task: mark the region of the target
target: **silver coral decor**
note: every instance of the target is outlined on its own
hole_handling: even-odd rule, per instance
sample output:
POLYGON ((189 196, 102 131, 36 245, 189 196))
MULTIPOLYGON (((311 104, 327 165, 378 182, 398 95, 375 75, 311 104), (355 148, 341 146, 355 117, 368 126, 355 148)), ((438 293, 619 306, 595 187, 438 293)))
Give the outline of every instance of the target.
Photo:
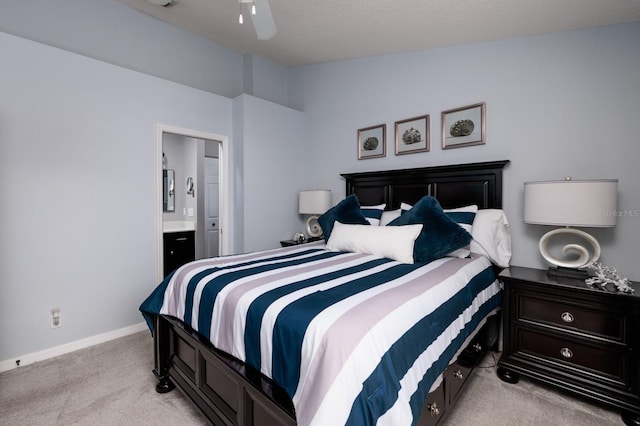
POLYGON ((587 267, 595 272, 596 276, 585 279, 585 283, 592 286, 598 286, 605 291, 607 284, 613 284, 616 290, 617 291, 625 293, 633 293, 634 289, 630 286, 628 277, 621 278, 617 273, 616 268, 608 267, 599 262, 594 262, 587 266, 587 267))

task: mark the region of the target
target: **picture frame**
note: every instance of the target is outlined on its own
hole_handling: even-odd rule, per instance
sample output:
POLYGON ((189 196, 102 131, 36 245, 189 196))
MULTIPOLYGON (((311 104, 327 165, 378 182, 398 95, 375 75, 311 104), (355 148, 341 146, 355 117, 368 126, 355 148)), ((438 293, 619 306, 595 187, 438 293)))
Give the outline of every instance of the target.
POLYGON ((386 157, 386 124, 381 124, 360 129, 356 132, 358 136, 357 141, 357 146, 358 160, 386 157))
POLYGON ((486 127, 485 123, 486 109, 486 104, 484 102, 444 111, 441 113, 442 129, 442 149, 447 149, 471 146, 485 144, 486 138, 486 127))
POLYGON ((421 152, 428 152, 430 149, 430 117, 428 114, 394 122, 395 124, 395 155, 409 154, 421 152))

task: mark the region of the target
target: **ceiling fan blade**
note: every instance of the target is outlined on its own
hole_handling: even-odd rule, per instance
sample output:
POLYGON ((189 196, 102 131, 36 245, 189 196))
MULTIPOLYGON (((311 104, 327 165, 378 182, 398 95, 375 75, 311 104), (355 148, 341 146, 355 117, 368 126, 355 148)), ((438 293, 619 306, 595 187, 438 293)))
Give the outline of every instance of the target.
POLYGON ((270 6, 268 0, 255 0, 256 10, 256 15, 251 15, 254 28, 258 39, 263 40, 267 40, 273 37, 276 33, 276 29, 270 6))

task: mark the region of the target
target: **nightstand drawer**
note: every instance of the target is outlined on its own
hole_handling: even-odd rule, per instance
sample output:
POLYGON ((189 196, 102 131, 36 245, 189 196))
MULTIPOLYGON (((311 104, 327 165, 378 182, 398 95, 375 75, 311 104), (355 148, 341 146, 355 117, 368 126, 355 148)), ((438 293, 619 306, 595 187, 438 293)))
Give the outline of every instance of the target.
POLYGON ((625 329, 626 317, 619 312, 607 309, 598 305, 587 305, 583 302, 558 301, 558 297, 552 298, 538 294, 534 296, 523 292, 519 296, 518 302, 517 319, 528 321, 539 324, 544 324, 603 338, 625 343, 625 329))
POLYGON ((602 346, 588 344, 523 328, 517 328, 517 352, 521 352, 546 359, 553 362, 558 362, 575 367, 585 372, 589 370, 593 373, 615 382, 619 385, 624 384, 624 379, 627 375, 627 368, 629 360, 629 355, 617 350, 602 346))

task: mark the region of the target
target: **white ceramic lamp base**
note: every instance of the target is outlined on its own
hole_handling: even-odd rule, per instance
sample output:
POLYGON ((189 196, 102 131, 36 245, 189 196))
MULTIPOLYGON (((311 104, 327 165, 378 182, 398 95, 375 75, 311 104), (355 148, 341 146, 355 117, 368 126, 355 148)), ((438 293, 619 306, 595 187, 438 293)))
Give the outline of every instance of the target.
MULTIPOLYGON (((550 231, 543 235, 539 242, 539 250, 544 259, 551 264, 559 268, 576 269, 584 268, 591 264, 599 259, 601 252, 601 248, 597 240, 589 234, 581 230, 570 228, 561 228, 550 231), (577 236, 583 239, 591 245, 591 251, 587 249, 584 245, 574 243, 565 245, 562 249, 563 254, 567 256, 574 254, 578 255, 578 259, 558 259, 551 254, 549 248, 549 243, 552 238, 561 235, 577 236)), ((586 276, 586 272, 578 274, 586 276)), ((564 275, 559 273, 556 275, 564 275)))
POLYGON ((306 226, 306 230, 309 237, 319 237, 323 234, 322 229, 318 222, 318 216, 311 216, 307 219, 306 226))

